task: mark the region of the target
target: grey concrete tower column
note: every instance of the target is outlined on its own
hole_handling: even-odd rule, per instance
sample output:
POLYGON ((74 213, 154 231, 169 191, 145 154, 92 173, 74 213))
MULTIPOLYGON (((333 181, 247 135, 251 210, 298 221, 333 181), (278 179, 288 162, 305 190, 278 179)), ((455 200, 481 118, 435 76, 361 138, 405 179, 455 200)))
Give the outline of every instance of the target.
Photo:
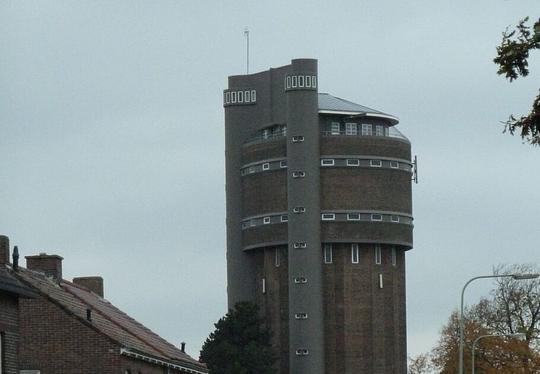
POLYGON ((292 61, 291 68, 285 79, 287 110, 287 154, 288 170, 287 183, 289 220, 288 225, 289 281, 289 307, 290 373, 299 374, 324 374, 324 334, 322 273, 322 255, 320 239, 320 200, 319 189, 320 161, 317 84, 317 61, 312 59, 298 59, 292 61))

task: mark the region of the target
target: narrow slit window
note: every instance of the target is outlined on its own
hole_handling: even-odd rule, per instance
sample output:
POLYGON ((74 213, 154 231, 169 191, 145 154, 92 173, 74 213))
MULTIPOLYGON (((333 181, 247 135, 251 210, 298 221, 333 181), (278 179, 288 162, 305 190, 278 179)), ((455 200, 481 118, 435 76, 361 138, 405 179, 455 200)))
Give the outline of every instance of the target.
POLYGON ((361 217, 359 213, 351 213, 347 214, 347 220, 350 221, 358 221, 362 218, 361 217))
POLYGON ((392 247, 391 252, 391 256, 392 266, 394 266, 394 268, 397 264, 397 252, 395 247, 392 247))
POLYGON ((293 248, 296 249, 303 249, 307 248, 307 243, 305 242, 296 242, 293 244, 293 248))
POLYGON ((292 76, 292 88, 296 88, 297 86, 297 76, 292 76))
POLYGON ((304 140, 304 136, 293 136, 292 138, 292 142, 295 143, 303 142, 304 140))
POLYGON ((357 244, 352 244, 351 247, 351 262, 354 264, 358 264, 359 262, 359 245, 357 244))
POLYGON ((263 224, 270 224, 271 222, 271 217, 264 217, 263 220, 263 224))
POLYGON ((399 162, 395 161, 391 161, 390 163, 390 167, 393 168, 397 168, 395 169, 399 168, 399 162))
POLYGON ((300 75, 299 77, 298 75, 298 86, 301 88, 305 87, 304 86, 304 76, 300 75))
POLYGON ((252 100, 251 99, 250 91, 246 91, 244 92, 245 102, 248 103, 252 100))
POLYGON ((307 279, 308 278, 302 277, 295 277, 294 279, 294 283, 297 284, 306 284, 308 282, 307 279))
POLYGON ((311 81, 312 79, 312 87, 315 88, 317 87, 317 78, 316 76, 312 76, 311 81))
POLYGON ((229 104, 230 102, 230 92, 226 92, 225 95, 225 100, 226 104, 229 104))
POLYGON ((281 215, 281 222, 288 222, 288 215, 281 215))
POLYGON ((304 213, 306 211, 305 207, 299 206, 293 208, 293 213, 299 214, 300 213, 304 213))
POLYGON ((370 160, 370 166, 373 167, 382 167, 382 161, 380 160, 370 160))
POLYGON ((309 355, 309 353, 308 349, 297 349, 295 353, 296 353, 297 356, 305 356, 309 355))
POLYGON ((382 262, 382 250, 380 245, 376 245, 375 248, 375 264, 380 265, 382 262))
POLYGON ((289 76, 287 76, 286 81, 286 87, 287 89, 291 88, 291 77, 289 76))
POLYGON ((331 213, 324 213, 321 215, 321 219, 324 221, 334 221, 335 219, 335 214, 331 213))
POLYGON ((357 124, 355 123, 347 123, 345 124, 346 128, 346 135, 350 136, 354 136, 358 134, 357 124))
POLYGON ((381 221, 383 220, 383 216, 380 214, 371 214, 371 221, 381 221))
POLYGON ((256 102, 256 90, 251 90, 251 100, 252 102, 256 102))
POLYGON ((305 176, 305 172, 303 171, 294 171, 292 176, 294 177, 292 178, 304 178, 305 176))
POLYGON ((379 288, 382 289, 383 289, 384 286, 383 281, 383 274, 379 274, 379 288))
POLYGON ((243 91, 238 91, 238 102, 241 103, 243 102, 243 91))
POLYGON ((306 319, 308 318, 308 314, 306 313, 296 313, 295 315, 295 319, 297 319, 301 320, 306 319))
POLYGON ((347 166, 356 166, 354 167, 360 166, 360 160, 356 159, 347 159, 347 166))
POLYGON ((324 254, 324 263, 327 264, 331 264, 333 259, 332 258, 332 244, 326 243, 328 244, 324 244, 324 250, 323 248, 324 254))
POLYGON ((321 162, 321 166, 334 166, 335 162, 335 160, 333 159, 322 159, 321 162))
POLYGON ((237 95, 235 91, 234 91, 232 92, 231 93, 231 103, 236 103, 237 99, 237 95))
POLYGON ((362 124, 362 135, 365 136, 371 136, 372 134, 372 125, 370 124, 362 124))
POLYGON ((280 251, 277 247, 275 250, 275 267, 279 267, 280 265, 280 251))
POLYGON ((266 278, 262 278, 262 293, 265 294, 266 294, 267 289, 266 288, 266 278))
POLYGON ((311 76, 306 76, 305 79, 305 85, 307 88, 311 88, 311 76))
POLYGON ((270 164, 268 163, 263 163, 262 168, 262 170, 269 170, 270 168, 270 164))

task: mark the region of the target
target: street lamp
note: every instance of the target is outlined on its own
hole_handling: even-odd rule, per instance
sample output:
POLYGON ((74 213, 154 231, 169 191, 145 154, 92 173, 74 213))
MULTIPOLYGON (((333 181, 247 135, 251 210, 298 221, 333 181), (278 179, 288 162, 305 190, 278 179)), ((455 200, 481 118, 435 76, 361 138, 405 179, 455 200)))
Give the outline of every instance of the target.
POLYGON ((464 320, 463 316, 464 312, 464 295, 466 288, 469 284, 475 280, 479 279, 494 278, 512 278, 515 280, 527 280, 539 278, 540 274, 536 273, 530 274, 510 274, 490 275, 480 276, 474 277, 467 281, 464 286, 461 293, 461 302, 459 324, 460 335, 459 344, 459 374, 463 374, 463 363, 464 341, 464 320))
POLYGON ((480 336, 473 341, 472 350, 472 356, 471 360, 472 370, 472 374, 475 374, 475 351, 476 345, 481 339, 491 337, 510 337, 519 338, 524 340, 527 336, 523 333, 517 333, 515 334, 489 334, 480 336))

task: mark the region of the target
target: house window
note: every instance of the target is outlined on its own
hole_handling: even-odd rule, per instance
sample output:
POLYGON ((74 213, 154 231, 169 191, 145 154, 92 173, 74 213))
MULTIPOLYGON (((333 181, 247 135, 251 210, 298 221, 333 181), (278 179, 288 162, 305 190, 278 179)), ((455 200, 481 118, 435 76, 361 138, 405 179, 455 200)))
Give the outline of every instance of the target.
POLYGON ((332 258, 332 244, 326 243, 328 244, 324 244, 324 263, 327 264, 331 264, 333 259, 332 258))
POLYGON ((297 86, 297 76, 292 76, 292 88, 296 88, 297 86))
POLYGON ((331 135, 339 135, 340 133, 340 123, 338 122, 332 122, 331 125, 331 135))
POLYGON ((269 170, 270 168, 270 164, 268 163, 263 163, 262 168, 262 170, 269 170))
POLYGON ((305 207, 298 206, 293 208, 293 213, 304 213, 306 211, 305 207))
POLYGON ((324 166, 334 166, 335 162, 334 159, 322 159, 321 161, 321 165, 324 166))
POLYGON ((264 278, 262 278, 262 293, 265 294, 266 294, 266 279, 264 278))
POLYGON ((311 76, 306 76, 305 79, 305 86, 308 88, 312 87, 311 86, 311 76))
POLYGON ((324 213, 321 215, 321 219, 324 221, 331 221, 335 220, 335 214, 331 213, 324 213))
POLYGON ((370 166, 373 167, 382 167, 382 161, 380 160, 370 160, 370 166))
POLYGON ((376 245, 375 248, 375 264, 380 265, 382 262, 382 252, 381 247, 380 245, 376 245))
POLYGON ((346 123, 346 135, 353 136, 357 135, 358 132, 356 123, 346 123))
POLYGON ((358 264, 359 262, 359 245, 357 244, 352 244, 351 247, 351 262, 354 264, 358 264))
POLYGON ((302 88, 304 87, 304 76, 298 76, 298 86, 302 88))
POLYGON ((281 222, 288 222, 288 215, 281 215, 281 222))
POLYGON ((281 162, 280 160, 280 168, 287 168, 287 162, 286 160, 282 160, 281 162))
POLYGON ((347 166, 359 166, 360 164, 360 160, 356 159, 347 159, 347 166))
POLYGON ((280 252, 278 248, 276 248, 275 251, 275 267, 279 267, 280 265, 280 252))
POLYGON ((382 125, 376 125, 375 128, 375 135, 378 136, 384 136, 384 129, 382 125))
POLYGON ((238 94, 238 102, 241 103, 243 102, 243 91, 239 91, 238 94))
POLYGON ((304 136, 293 136, 292 138, 292 142, 295 143, 303 142, 304 140, 304 136))
POLYGON ((391 161, 390 163, 390 167, 393 168, 399 168, 399 162, 395 161, 391 161))
POLYGON ((394 268, 397 264, 397 252, 395 247, 392 247, 391 252, 391 256, 392 266, 394 266, 394 268))
POLYGON ((307 278, 303 277, 295 277, 294 279, 294 283, 299 284, 306 284, 307 282, 307 278))
POLYGON ((400 217, 396 215, 392 215, 391 217, 391 221, 395 223, 399 223, 400 221, 400 217))
POLYGON ((312 79, 312 87, 315 88, 317 87, 317 78, 316 76, 312 76, 311 81, 312 79))
POLYGON ((371 136, 372 134, 372 125, 370 124, 362 124, 362 135, 365 136, 371 136))
POLYGON ((256 102, 256 90, 251 90, 251 102, 256 102))
POLYGON ((380 214, 371 214, 371 221, 382 221, 383 219, 382 215, 380 214))
POLYGON ((271 218, 269 217, 264 217, 263 220, 263 224, 270 224, 271 220, 271 218))
POLYGON ((305 172, 303 171, 294 171, 292 175, 294 179, 295 178, 304 178, 305 176, 305 172))
POLYGON ((347 215, 347 220, 350 221, 359 221, 361 218, 359 213, 350 213, 348 214, 347 215))

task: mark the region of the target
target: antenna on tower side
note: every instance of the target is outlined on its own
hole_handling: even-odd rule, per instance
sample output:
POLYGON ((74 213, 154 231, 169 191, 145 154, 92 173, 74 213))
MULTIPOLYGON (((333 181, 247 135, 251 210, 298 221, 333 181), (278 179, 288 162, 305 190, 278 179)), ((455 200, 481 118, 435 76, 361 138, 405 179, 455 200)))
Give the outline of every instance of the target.
POLYGON ((244 32, 245 37, 246 35, 246 74, 249 74, 249 30, 247 26, 246 25, 244 32))

